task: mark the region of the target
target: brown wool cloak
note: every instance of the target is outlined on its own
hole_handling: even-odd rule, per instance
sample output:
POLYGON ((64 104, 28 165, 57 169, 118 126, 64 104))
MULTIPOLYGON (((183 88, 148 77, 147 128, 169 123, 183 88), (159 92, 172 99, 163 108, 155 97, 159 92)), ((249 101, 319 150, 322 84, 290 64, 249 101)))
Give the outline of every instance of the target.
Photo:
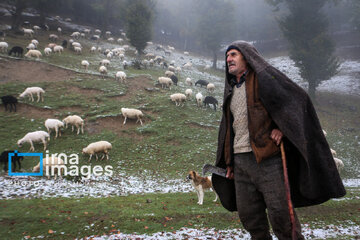
MULTIPOLYGON (((267 111, 275 123, 284 135, 283 139, 285 148, 291 192, 292 200, 294 207, 310 206, 322 203, 332 198, 338 198, 344 196, 346 192, 336 167, 328 144, 326 140, 319 122, 316 112, 310 99, 306 92, 281 72, 272 66, 264 60, 253 46, 248 43, 241 41, 236 41, 229 46, 235 46, 239 49, 251 68, 254 70, 258 78, 259 95, 262 102, 267 111)), ((226 63, 226 77, 225 82, 223 114, 219 131, 217 156, 215 165, 219 167, 226 168, 224 157, 224 147, 226 128, 226 115, 225 113, 226 105, 230 103, 232 89, 231 80, 234 76, 230 75, 226 63)), ((220 198, 222 204, 228 211, 237 211, 236 202, 234 181, 213 174, 212 179, 214 188, 220 198)), ((230 153, 232 157, 234 153, 230 153)))

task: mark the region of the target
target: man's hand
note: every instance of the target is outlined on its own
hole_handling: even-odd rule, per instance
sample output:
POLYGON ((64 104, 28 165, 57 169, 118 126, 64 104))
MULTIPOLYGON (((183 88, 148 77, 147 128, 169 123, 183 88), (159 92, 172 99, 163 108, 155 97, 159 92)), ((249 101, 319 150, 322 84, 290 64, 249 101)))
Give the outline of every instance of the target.
POLYGON ((227 169, 226 178, 230 179, 234 179, 234 176, 233 167, 229 166, 227 166, 226 171, 227 169))
POLYGON ((283 135, 283 133, 278 129, 273 129, 271 133, 270 138, 277 144, 275 145, 279 145, 282 139, 283 135))

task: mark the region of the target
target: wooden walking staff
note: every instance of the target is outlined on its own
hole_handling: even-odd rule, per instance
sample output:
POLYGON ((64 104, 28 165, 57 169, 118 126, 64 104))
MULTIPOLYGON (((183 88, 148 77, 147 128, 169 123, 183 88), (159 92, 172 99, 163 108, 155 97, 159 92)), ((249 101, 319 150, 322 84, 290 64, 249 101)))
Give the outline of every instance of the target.
POLYGON ((290 218, 292 231, 292 240, 296 240, 296 229, 294 212, 292 203, 291 198, 289 181, 288 176, 287 167, 286 158, 283 141, 281 141, 280 147, 281 151, 282 163, 283 167, 284 179, 286 194, 289 211, 290 218))

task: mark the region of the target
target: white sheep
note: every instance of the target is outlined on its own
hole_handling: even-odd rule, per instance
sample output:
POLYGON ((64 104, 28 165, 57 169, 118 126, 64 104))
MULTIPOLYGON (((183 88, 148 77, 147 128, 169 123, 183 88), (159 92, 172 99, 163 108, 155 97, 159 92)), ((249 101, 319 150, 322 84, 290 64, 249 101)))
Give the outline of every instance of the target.
POLYGON ((191 78, 186 78, 185 83, 188 85, 192 86, 193 84, 191 78))
POLYGON ((193 92, 192 93, 192 89, 187 89, 185 90, 185 94, 188 100, 189 99, 190 99, 191 96, 193 92))
POLYGON ((53 47, 54 51, 54 53, 57 53, 57 51, 60 55, 62 51, 63 53, 64 48, 61 46, 57 45, 53 47))
POLYGON ((158 78, 160 85, 161 83, 162 88, 164 88, 164 86, 170 88, 168 89, 172 89, 169 87, 171 86, 173 82, 170 78, 166 77, 160 77, 158 78))
POLYGON ((96 47, 94 46, 92 46, 90 50, 90 52, 95 52, 96 51, 96 47))
POLYGON ((34 39, 30 41, 32 42, 31 43, 35 45, 36 48, 39 44, 38 40, 34 39))
POLYGON ((203 94, 202 96, 201 92, 198 92, 195 97, 196 97, 197 105, 199 107, 203 106, 202 105, 203 99, 203 94))
POLYGON ((65 124, 65 127, 67 130, 68 126, 68 125, 72 125, 72 133, 74 130, 74 125, 77 129, 77 136, 80 132, 80 128, 83 135, 84 134, 84 130, 83 129, 84 125, 84 121, 80 116, 76 115, 71 115, 69 116, 68 116, 62 120, 65 124))
POLYGON ((32 37, 34 33, 35 32, 31 29, 29 29, 23 28, 24 36, 27 36, 32 37))
POLYGON ((31 43, 30 42, 26 48, 28 50, 32 50, 36 49, 36 48, 35 44, 31 43))
POLYGON ((100 66, 99 68, 99 72, 104 75, 108 74, 107 73, 107 68, 104 66, 100 66))
POLYGON ((190 62, 188 62, 182 66, 184 67, 182 68, 186 69, 190 69, 192 67, 192 63, 190 62))
POLYGON ((98 158, 97 154, 100 153, 104 153, 104 154, 101 159, 102 160, 106 154, 107 160, 109 160, 108 152, 112 149, 112 144, 106 141, 99 141, 90 144, 86 147, 82 149, 82 153, 84 154, 88 154, 90 155, 89 160, 89 162, 94 154, 95 154, 96 158, 97 161, 98 159, 98 158))
POLYGON ((58 36, 55 34, 50 34, 49 36, 49 40, 57 42, 56 41, 58 40, 58 36))
POLYGON ((82 52, 82 48, 80 47, 76 47, 78 46, 74 47, 74 51, 79 54, 83 53, 82 52))
POLYGON ((89 64, 90 63, 86 60, 82 60, 81 64, 87 71, 89 64))
POLYGON ((175 75, 175 73, 171 71, 166 71, 165 74, 166 77, 170 77, 174 75, 175 75))
POLYGON ((136 118, 137 119, 136 124, 139 120, 142 126, 143 124, 141 119, 143 116, 143 112, 137 109, 129 108, 121 108, 121 110, 122 114, 125 119, 124 120, 123 125, 127 124, 126 123, 127 118, 134 119, 136 118))
POLYGON ((210 92, 213 92, 215 89, 215 85, 213 83, 209 83, 207 86, 207 90, 210 92))
POLYGON ((24 92, 19 95, 20 98, 22 98, 26 96, 29 96, 29 100, 34 101, 33 94, 37 94, 38 100, 37 98, 37 102, 39 102, 41 97, 42 102, 44 101, 44 97, 45 91, 40 87, 27 87, 24 92))
POLYGON ((125 83, 126 79, 127 76, 125 72, 121 71, 118 71, 115 76, 115 80, 121 80, 119 81, 125 83))
POLYGON ((176 93, 171 95, 170 94, 170 98, 174 103, 175 101, 176 106, 180 106, 181 104, 182 103, 183 103, 183 107, 186 100, 186 96, 184 94, 180 93, 176 93))
POLYGON ((36 57, 38 59, 42 56, 41 52, 38 50, 29 50, 25 55, 25 57, 36 57))
POLYGON ((0 48, 1 52, 7 52, 8 47, 8 43, 4 42, 0 42, 0 48))
MULTIPOLYGON (((60 158, 52 156, 51 157, 47 156, 49 157, 43 158, 43 174, 44 172, 47 176, 49 180, 52 173, 54 174, 54 179, 58 178, 57 177, 57 174, 61 179, 64 172, 65 166, 64 161, 60 158), (50 174, 46 174, 47 172, 50 174)), ((35 167, 34 165, 32 172, 39 172, 40 170, 40 161, 35 167)))
POLYGON ((65 127, 64 126, 64 123, 61 121, 57 119, 47 119, 45 122, 45 127, 47 128, 49 135, 51 134, 51 130, 54 129, 56 134, 55 137, 56 138, 58 137, 58 133, 60 137, 61 135, 61 128, 65 127))
POLYGON ((102 59, 99 64, 99 65, 108 66, 110 65, 110 61, 107 59, 102 59))
POLYGON ((176 68, 173 66, 169 66, 168 69, 169 71, 174 72, 176 71, 176 68))
POLYGON ((25 135, 24 137, 19 140, 18 140, 17 144, 20 148, 24 143, 28 142, 31 145, 30 150, 31 151, 35 151, 33 144, 33 142, 42 142, 44 146, 44 152, 46 149, 47 143, 46 139, 47 137, 49 142, 50 140, 50 136, 47 132, 43 131, 33 131, 35 132, 30 132, 25 135))
POLYGON ((80 32, 73 32, 70 36, 76 39, 78 39, 80 36, 80 32))
POLYGON ((342 160, 338 158, 334 157, 333 158, 338 171, 340 172, 340 171, 344 166, 344 164, 342 160))
POLYGON ((44 49, 44 52, 47 57, 48 56, 50 55, 52 51, 51 48, 47 47, 44 49))

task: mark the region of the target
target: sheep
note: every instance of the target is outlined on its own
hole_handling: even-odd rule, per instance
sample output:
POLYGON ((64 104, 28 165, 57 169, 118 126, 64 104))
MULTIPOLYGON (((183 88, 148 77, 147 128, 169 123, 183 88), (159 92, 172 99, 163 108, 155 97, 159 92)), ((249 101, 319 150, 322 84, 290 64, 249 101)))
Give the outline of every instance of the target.
POLYGON ((102 59, 99 64, 99 65, 108 66, 110 65, 110 61, 107 59, 102 59))
POLYGON ((171 79, 167 77, 159 77, 158 80, 162 87, 163 88, 165 87, 163 86, 170 88, 168 89, 172 89, 170 87, 172 83, 173 83, 171 79))
POLYGON ((78 39, 80 36, 80 32, 73 32, 70 36, 76 39, 78 39))
POLYGON ((127 77, 125 72, 121 71, 118 71, 115 76, 115 80, 121 80, 119 81, 125 83, 126 79, 126 77, 127 77))
POLYGON ((29 151, 35 151, 33 144, 33 142, 42 142, 44 146, 44 152, 46 149, 47 143, 46 139, 47 137, 49 142, 50 140, 50 136, 47 132, 43 131, 33 131, 35 132, 30 132, 28 133, 22 138, 17 141, 17 145, 21 148, 23 144, 27 142, 30 143, 31 146, 29 151))
POLYGON ((7 96, 3 96, 1 97, 2 103, 3 103, 5 107, 5 111, 7 111, 7 106, 10 105, 9 110, 11 113, 14 108, 14 112, 16 112, 16 105, 18 102, 17 98, 11 95, 5 95, 7 96))
MULTIPOLYGON (((43 158, 43 173, 48 173, 47 177, 50 179, 51 174, 54 174, 54 179, 57 180, 57 174, 60 178, 61 179, 64 172, 65 166, 64 161, 60 158, 52 156, 51 157, 47 156, 46 158, 43 158)), ((32 172, 39 172, 40 170, 40 161, 35 167, 34 165, 32 172)))
POLYGON ((111 151, 112 147, 111 143, 110 143, 106 141, 99 141, 90 144, 86 147, 82 149, 82 153, 84 154, 88 154, 90 155, 89 159, 89 163, 94 153, 96 157, 96 160, 98 160, 98 158, 97 154, 100 153, 104 153, 101 159, 102 160, 106 154, 107 160, 109 160, 109 156, 108 154, 110 149, 111 151))
POLYGON ((125 118, 123 124, 124 126, 126 123, 127 118, 128 118, 132 119, 137 118, 136 124, 139 120, 142 126, 143 124, 141 119, 143 116, 143 112, 137 109, 129 108, 121 108, 121 112, 124 118, 125 118))
POLYGON ((0 156, 0 163, 2 163, 4 164, 4 168, 3 168, 6 173, 8 170, 9 157, 9 153, 15 153, 14 156, 11 157, 11 162, 12 172, 15 172, 17 163, 19 166, 19 171, 21 168, 21 161, 25 158, 22 156, 18 156, 17 150, 16 152, 13 150, 9 150, 11 151, 3 151, 0 156))
POLYGON ((49 36, 49 40, 56 42, 58 40, 58 36, 55 34, 50 34, 49 36))
POLYGON ((9 43, 4 42, 0 42, 0 51, 4 53, 7 52, 8 44, 9 43))
POLYGON ((184 70, 185 69, 190 69, 192 67, 192 63, 190 62, 189 62, 183 65, 184 70))
POLYGON ((213 92, 215 89, 215 85, 213 83, 209 83, 206 87, 207 87, 207 89, 209 92, 213 92))
POLYGON ((74 51, 79 54, 81 54, 82 50, 82 48, 80 47, 76 47, 78 46, 74 47, 74 51))
POLYGON ((14 55, 15 56, 21 57, 23 54, 24 49, 22 47, 18 46, 13 46, 15 47, 12 47, 8 54, 10 57, 13 53, 14 55))
POLYGON ((38 50, 29 50, 25 55, 25 57, 36 57, 38 59, 42 56, 41 52, 38 50))
POLYGON ((170 76, 170 77, 174 84, 175 85, 177 86, 178 79, 176 75, 174 75, 170 76))
POLYGON ((36 49, 39 44, 38 40, 34 39, 30 41, 32 42, 31 43, 35 45, 36 49))
POLYGON ((67 40, 63 40, 63 41, 61 45, 63 48, 67 48, 67 44, 68 44, 67 40))
POLYGON ((183 103, 183 107, 184 105, 185 100, 186 102, 186 96, 184 94, 180 93, 177 93, 170 95, 170 99, 174 102, 175 102, 176 106, 180 106, 181 102, 183 103))
POLYGON ((67 129, 69 124, 72 125, 72 133, 74 130, 74 126, 76 126, 77 130, 77 136, 80 132, 80 128, 83 135, 84 134, 84 130, 83 129, 84 125, 84 121, 80 116, 74 115, 70 115, 62 120, 65 124, 65 128, 67 129))
POLYGON ((37 94, 38 100, 37 98, 37 102, 39 102, 41 97, 42 103, 44 100, 44 96, 45 92, 42 88, 38 87, 27 87, 24 92, 19 95, 20 98, 22 98, 29 95, 29 100, 31 99, 32 103, 34 101, 33 94, 37 94))
POLYGON ((205 86, 205 87, 210 83, 208 81, 204 80, 198 80, 195 84, 196 87, 198 83, 200 86, 200 87, 205 86))
POLYGON ((191 89, 187 89, 185 90, 185 94, 188 100, 189 98, 190 100, 190 98, 192 94, 192 90, 191 89))
POLYGON ((92 53, 96 51, 96 47, 94 46, 92 46, 90 50, 91 53, 92 51, 92 53))
POLYGON ((75 49, 75 47, 83 48, 82 47, 82 45, 78 42, 72 42, 71 46, 75 49))
POLYGON ((107 68, 104 66, 100 66, 99 68, 99 72, 104 75, 108 74, 107 73, 107 68))
POLYGON ((343 161, 338 158, 334 157, 333 158, 338 171, 340 172, 340 171, 344 166, 344 165, 343 161))
POLYGON ((212 104, 214 106, 214 110, 216 111, 216 107, 218 104, 218 102, 214 97, 210 96, 206 96, 203 102, 204 102, 204 106, 209 106, 209 104, 212 104))
POLYGON ((57 47, 57 44, 55 43, 50 43, 46 46, 52 49, 53 50, 56 45, 57 47))
POLYGON ((90 63, 86 60, 82 60, 81 64, 87 71, 89 64, 90 63))
POLYGON ((61 128, 65 127, 64 126, 64 123, 61 121, 57 119, 47 119, 45 122, 45 126, 47 129, 50 136, 51 134, 51 129, 54 129, 56 134, 55 137, 56 139, 58 136, 58 132, 60 137, 61 135, 61 128))
POLYGON ((198 92, 195 97, 196 97, 197 105, 199 108, 202 104, 203 99, 203 95, 200 93, 202 92, 198 92))
POLYGON ((35 44, 31 43, 30 42, 26 48, 28 50, 32 50, 36 49, 36 48, 35 44))
POLYGON ((64 48, 61 46, 57 45, 53 47, 54 51, 54 53, 57 53, 57 51, 60 55, 62 51, 63 53, 64 48))
POLYGON ((192 86, 193 83, 192 82, 191 78, 186 78, 185 83, 190 86, 192 86))
POLYGON ((165 72, 165 76, 167 77, 171 77, 171 76, 175 75, 175 73, 171 71, 170 72, 169 70, 165 72))
POLYGON ((51 54, 52 51, 51 48, 48 48, 48 47, 44 49, 44 53, 47 57, 48 56, 51 54))
POLYGON ((24 36, 32 37, 34 33, 35 32, 31 29, 29 29, 23 28, 24 36))
POLYGON ((58 27, 57 30, 57 32, 61 35, 62 32, 62 28, 58 27))

